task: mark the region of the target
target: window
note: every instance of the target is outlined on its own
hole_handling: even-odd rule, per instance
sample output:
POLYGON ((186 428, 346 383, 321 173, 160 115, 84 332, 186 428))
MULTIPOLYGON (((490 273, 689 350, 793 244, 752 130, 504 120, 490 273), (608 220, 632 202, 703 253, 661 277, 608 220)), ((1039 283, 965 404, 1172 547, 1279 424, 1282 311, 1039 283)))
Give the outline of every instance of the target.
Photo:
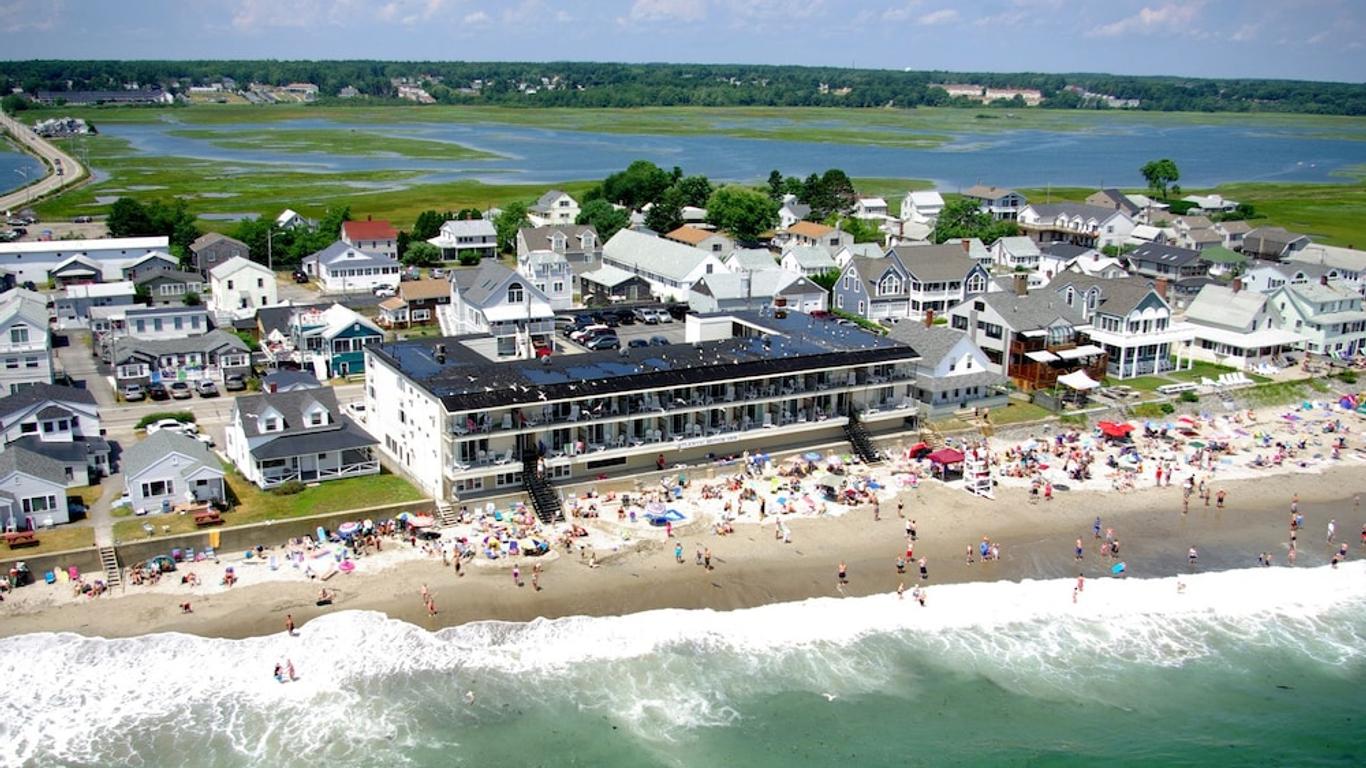
POLYGON ((326 412, 319 410, 310 414, 309 419, 309 426, 320 426, 326 423, 326 412))
POLYGON ((524 300, 524 291, 523 286, 519 283, 513 283, 508 287, 507 294, 507 303, 514 304, 521 304, 524 300))
POLYGON ((19 358, 7 358, 5 361, 5 367, 8 369, 17 369, 19 366, 19 358))
POLYGON ((171 480, 159 480, 143 483, 141 486, 142 496, 147 497, 169 495, 174 494, 174 482, 171 480))
POLYGON ((709 263, 705 265, 705 274, 713 274, 714 265, 709 263))
POLYGON ((227 288, 230 290, 234 289, 234 281, 232 280, 228 280, 227 283, 227 288))
POLYGON ((278 419, 274 417, 267 417, 262 419, 262 432, 272 432, 280 430, 280 423, 278 419))
POLYGON ((263 278, 258 278, 257 281, 257 287, 259 288, 263 288, 264 286, 264 282, 263 278))
POLYGON ((967 282, 967 293, 980 293, 985 291, 985 280, 981 274, 974 274, 967 282))
POLYGON ((161 318, 153 318, 153 329, 155 332, 159 332, 163 330, 163 322, 161 318))
POLYGON ((57 506, 56 501, 56 497, 52 495, 45 496, 36 496, 23 499, 22 506, 25 513, 37 513, 55 510, 57 506))
POLYGON ((850 288, 850 276, 846 274, 843 279, 843 287, 846 291, 850 288))
POLYGON ((29 328, 22 326, 18 327, 12 328, 10 332, 11 339, 11 343, 16 344, 21 344, 28 343, 29 339, 29 328))
POLYGON ((140 333, 146 332, 146 321, 143 319, 137 319, 135 323, 137 331, 140 333))
POLYGON ((38 424, 34 422, 29 422, 21 424, 21 434, 36 434, 38 431, 38 424))

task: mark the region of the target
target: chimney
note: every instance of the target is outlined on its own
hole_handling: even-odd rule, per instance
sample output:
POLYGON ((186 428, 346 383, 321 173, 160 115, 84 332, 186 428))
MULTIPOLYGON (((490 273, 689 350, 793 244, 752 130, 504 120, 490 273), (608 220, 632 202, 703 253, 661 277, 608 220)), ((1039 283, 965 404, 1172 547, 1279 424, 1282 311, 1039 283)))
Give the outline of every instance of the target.
POLYGON ((446 359, 446 348, 444 343, 435 344, 433 349, 435 361, 439 364, 444 364, 446 359))
POLYGON ((1015 296, 1026 296, 1028 293, 1028 274, 1016 274, 1013 276, 1015 296))
POLYGON ((1154 288, 1160 297, 1161 297, 1165 300, 1167 297, 1169 282, 1167 278, 1163 277, 1160 277, 1155 280, 1154 288))
POLYGON ((961 241, 961 245, 964 253, 970 253, 971 247, 971 241, 967 238, 963 238, 961 241))
POLYGON ((1100 253, 1098 252, 1093 252, 1093 262, 1098 262, 1100 257, 1100 253))
POLYGON ((1236 295, 1238 293, 1242 290, 1243 286, 1241 278, 1234 278, 1231 283, 1231 289, 1232 293, 1236 295))
POLYGON ((935 318, 935 313, 933 309, 925 309, 923 321, 926 328, 929 328, 933 326, 935 318))
POLYGON ((1327 286, 1329 282, 1329 277, 1325 274, 1321 275, 1319 281, 1321 286, 1327 286))

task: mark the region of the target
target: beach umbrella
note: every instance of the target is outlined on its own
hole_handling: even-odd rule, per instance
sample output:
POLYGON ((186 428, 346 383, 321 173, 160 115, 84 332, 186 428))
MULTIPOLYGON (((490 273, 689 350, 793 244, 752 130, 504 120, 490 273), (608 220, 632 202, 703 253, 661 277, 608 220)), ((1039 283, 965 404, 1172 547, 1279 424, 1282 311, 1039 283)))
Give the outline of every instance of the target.
POLYGON ((653 501, 646 505, 645 512, 650 515, 662 515, 666 510, 664 503, 659 501, 653 501))
POLYGON ((433 526, 435 524, 435 520, 432 516, 424 515, 413 515, 408 520, 408 524, 415 528, 425 528, 433 526))
POLYGON ((816 480, 816 485, 834 488, 838 487, 840 483, 840 479, 832 473, 826 473, 816 480))
POLYGON ((1189 444, 1190 446, 1198 448, 1203 448, 1206 444, 1201 441, 1190 441, 1189 444))
POLYGON ((819 452, 812 451, 803 455, 802 459, 803 458, 808 461, 815 462, 821 460, 822 456, 819 452))
POLYGON ((841 465, 845 462, 839 455, 831 454, 828 458, 828 463, 836 465, 841 465))

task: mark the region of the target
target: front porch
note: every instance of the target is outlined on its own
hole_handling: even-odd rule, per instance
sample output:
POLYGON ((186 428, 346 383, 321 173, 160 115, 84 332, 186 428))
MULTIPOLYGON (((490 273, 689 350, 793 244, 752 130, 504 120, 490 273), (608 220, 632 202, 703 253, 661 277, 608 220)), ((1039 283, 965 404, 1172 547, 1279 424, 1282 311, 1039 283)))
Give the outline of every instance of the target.
POLYGON ((256 461, 257 485, 264 489, 271 489, 291 480, 303 483, 313 483, 349 477, 378 474, 380 470, 380 464, 373 448, 364 447, 305 454, 294 456, 256 461))

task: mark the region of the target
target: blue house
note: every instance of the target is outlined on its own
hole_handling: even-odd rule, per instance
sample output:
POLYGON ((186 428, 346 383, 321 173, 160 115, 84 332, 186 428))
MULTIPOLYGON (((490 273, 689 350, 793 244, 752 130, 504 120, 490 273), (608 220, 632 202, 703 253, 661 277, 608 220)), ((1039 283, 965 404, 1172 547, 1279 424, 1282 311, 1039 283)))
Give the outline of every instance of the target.
POLYGON ((364 373, 364 347, 383 341, 383 332, 368 319, 340 304, 335 304, 325 309, 315 306, 299 307, 290 317, 286 332, 272 331, 262 347, 273 363, 290 362, 314 373, 319 380, 364 373))

